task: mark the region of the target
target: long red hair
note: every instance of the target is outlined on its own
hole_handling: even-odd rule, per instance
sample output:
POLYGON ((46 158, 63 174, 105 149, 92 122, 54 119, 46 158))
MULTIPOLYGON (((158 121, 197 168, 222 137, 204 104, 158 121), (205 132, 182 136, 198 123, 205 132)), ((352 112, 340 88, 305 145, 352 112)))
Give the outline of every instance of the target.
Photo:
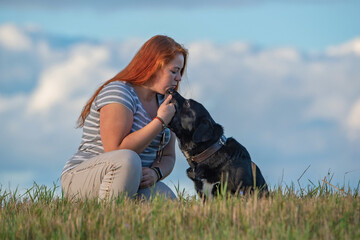
POLYGON ((178 54, 182 54, 184 57, 184 66, 181 70, 181 75, 183 75, 186 66, 188 51, 181 45, 168 36, 160 35, 156 35, 143 44, 143 45, 130 62, 123 70, 99 87, 85 105, 79 117, 77 127, 83 127, 86 117, 89 115, 92 103, 104 86, 113 81, 124 81, 129 82, 135 85, 142 85, 151 80, 160 69, 174 59, 178 54))

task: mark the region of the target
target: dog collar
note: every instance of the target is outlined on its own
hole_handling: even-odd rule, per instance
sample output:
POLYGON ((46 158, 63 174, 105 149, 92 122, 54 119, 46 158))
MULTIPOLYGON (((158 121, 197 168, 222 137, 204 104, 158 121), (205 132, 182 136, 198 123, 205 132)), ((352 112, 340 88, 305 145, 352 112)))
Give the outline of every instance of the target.
POLYGON ((208 158, 217 152, 221 147, 225 145, 227 139, 226 138, 223 134, 220 139, 214 144, 199 154, 192 156, 187 159, 189 164, 193 166, 192 162, 200 163, 201 162, 208 158))

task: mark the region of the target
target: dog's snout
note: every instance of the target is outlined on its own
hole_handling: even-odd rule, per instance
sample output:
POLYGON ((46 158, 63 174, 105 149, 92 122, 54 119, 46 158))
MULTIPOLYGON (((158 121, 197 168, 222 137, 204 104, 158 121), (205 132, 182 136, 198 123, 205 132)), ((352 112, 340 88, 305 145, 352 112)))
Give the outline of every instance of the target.
POLYGON ((167 93, 172 96, 172 98, 170 102, 174 104, 177 109, 179 105, 179 101, 180 103, 182 98, 181 96, 178 92, 173 89, 169 89, 168 88, 167 93))

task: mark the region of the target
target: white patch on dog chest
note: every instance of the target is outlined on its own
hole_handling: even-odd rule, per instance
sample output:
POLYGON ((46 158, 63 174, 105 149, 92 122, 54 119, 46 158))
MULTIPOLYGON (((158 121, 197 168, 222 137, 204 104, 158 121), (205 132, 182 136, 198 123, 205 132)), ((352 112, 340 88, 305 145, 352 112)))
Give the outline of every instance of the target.
POLYGON ((213 198, 212 189, 213 191, 214 185, 215 185, 221 182, 210 183, 205 179, 201 179, 201 180, 203 184, 201 191, 204 194, 208 197, 211 198, 213 198))

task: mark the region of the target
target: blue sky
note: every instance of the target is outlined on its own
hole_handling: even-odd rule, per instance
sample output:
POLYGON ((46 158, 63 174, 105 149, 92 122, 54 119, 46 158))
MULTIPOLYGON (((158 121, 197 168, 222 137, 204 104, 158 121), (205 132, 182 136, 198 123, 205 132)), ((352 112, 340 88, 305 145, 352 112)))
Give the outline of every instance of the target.
POLYGON ((159 33, 171 35, 183 42, 208 39, 220 43, 226 43, 238 40, 251 42, 266 47, 270 47, 287 45, 306 50, 318 50, 330 45, 338 44, 355 37, 360 30, 358 23, 360 19, 358 12, 360 8, 360 2, 342 1, 332 1, 326 3, 321 1, 293 1, 289 4, 284 1, 254 1, 250 3, 236 4, 231 1, 227 4, 217 5, 210 2, 204 6, 178 6, 178 3, 168 4, 171 6, 161 7, 160 2, 152 7, 130 6, 122 6, 121 2, 112 8, 110 4, 103 7, 92 7, 91 3, 75 7, 71 5, 60 7, 48 6, 44 3, 32 4, 34 6, 5 6, 0 9, 0 21, 5 22, 9 21, 20 24, 34 23, 48 33, 58 35, 70 37, 84 37, 102 40, 123 40, 130 37, 128 36, 146 38, 159 33))
MULTIPOLYGON (((76 149, 80 141, 81 130, 74 128, 76 119, 85 101, 100 83, 113 76, 125 66, 144 41, 156 34, 167 34, 187 46, 190 54, 188 70, 181 89, 184 95, 203 102, 215 119, 225 127, 225 133, 238 139, 248 150, 271 186, 296 182, 308 165, 312 165, 300 181, 304 185, 321 180, 330 173, 333 183, 355 187, 360 178, 360 69, 360 2, 356 1, 244 1, 229 1, 183 2, 166 1, 166 6, 162 1, 129 3, 125 1, 109 1, 107 5, 92 1, 64 2, 60 5, 41 0, 29 2, 20 0, 15 2, 0 1, 0 134, 0 184, 21 189, 31 186, 33 181, 48 185, 57 180, 66 161, 76 149)), ((178 160, 174 171, 167 181, 192 193, 192 185, 185 175, 186 161, 178 150, 178 160)))

